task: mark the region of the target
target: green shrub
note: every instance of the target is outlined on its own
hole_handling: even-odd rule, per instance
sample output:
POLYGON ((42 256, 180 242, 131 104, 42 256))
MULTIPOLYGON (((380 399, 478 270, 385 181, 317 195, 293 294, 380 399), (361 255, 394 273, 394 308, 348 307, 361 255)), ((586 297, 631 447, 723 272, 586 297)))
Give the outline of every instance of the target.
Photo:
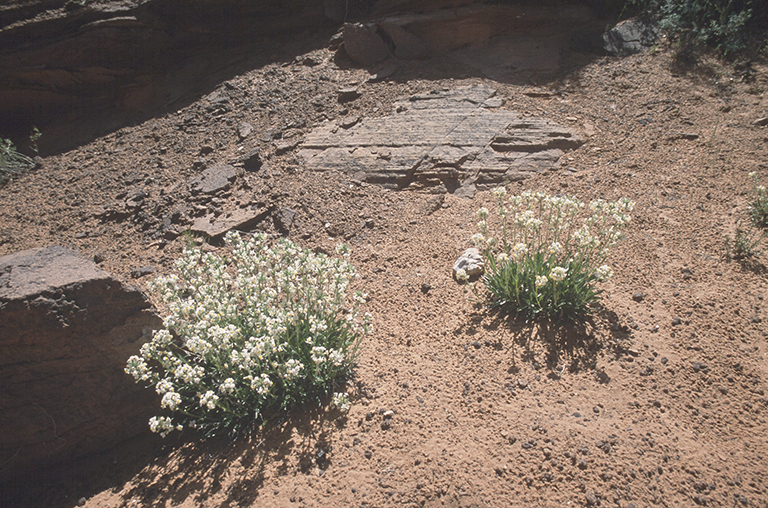
POLYGON ((762 240, 762 235, 754 231, 743 229, 740 224, 736 229, 733 241, 729 236, 725 236, 725 244, 726 256, 738 260, 742 260, 752 258, 762 251, 759 247, 762 240))
POLYGON ((643 11, 659 19, 660 27, 678 43, 681 51, 685 52, 698 47, 708 46, 716 49, 726 56, 747 49, 762 49, 768 41, 768 11, 763 0, 627 0, 624 12, 631 15, 643 11))
POLYGON ((33 159, 17 151, 15 146, 12 141, 8 139, 0 138, 0 185, 4 184, 11 179, 25 173, 36 165, 33 159))
MULTIPOLYGON (((571 321, 576 320, 588 314, 601 293, 595 284, 612 276, 612 269, 604 264, 610 250, 621 238, 621 231, 629 222, 634 203, 625 199, 614 202, 592 201, 586 211, 584 203, 575 198, 553 197, 541 192, 525 192, 506 201, 506 188, 497 188, 493 192, 497 200, 496 215, 492 217, 484 207, 478 211, 480 232, 472 236, 472 240, 482 251, 486 267, 482 282, 490 293, 487 299, 488 306, 504 313, 531 320, 544 318, 571 321)), ((458 278, 466 279, 465 274, 458 274, 458 278)))
MULTIPOLYGON (((140 356, 131 356, 125 371, 162 394, 161 407, 170 411, 171 416, 155 416, 150 421, 151 430, 162 435, 188 427, 202 429, 207 436, 227 429, 232 433, 248 430, 264 419, 265 413, 291 410, 310 402, 319 402, 348 378, 354 367, 360 342, 370 328, 370 316, 366 314, 360 323, 358 306, 366 296, 355 292, 352 306, 347 305, 347 288, 356 271, 347 261, 303 250, 284 238, 270 248, 265 235, 257 234, 247 241, 234 232, 225 237, 231 253, 229 258, 188 248, 176 263, 178 274, 158 278, 151 286, 167 305, 166 329, 154 332, 153 339, 141 347, 140 356)), ((333 404, 345 411, 350 401, 345 393, 334 393, 333 404)), ((340 246, 337 251, 348 256, 346 246, 340 246)))

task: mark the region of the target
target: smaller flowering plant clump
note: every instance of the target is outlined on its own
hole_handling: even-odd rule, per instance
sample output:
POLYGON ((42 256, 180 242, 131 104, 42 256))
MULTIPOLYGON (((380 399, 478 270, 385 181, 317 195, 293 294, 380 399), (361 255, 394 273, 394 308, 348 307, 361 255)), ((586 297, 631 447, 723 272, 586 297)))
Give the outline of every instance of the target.
MULTIPOLYGON (((154 280, 152 287, 166 304, 169 314, 164 321, 165 329, 154 332, 152 340, 141 347, 139 355, 130 357, 124 371, 161 394, 161 408, 168 410, 171 416, 154 416, 149 423, 151 430, 164 436, 185 427, 198 428, 210 435, 225 429, 232 431, 246 430, 261 421, 266 410, 290 410, 333 393, 332 405, 345 412, 350 407, 347 393, 333 392, 352 373, 360 342, 370 330, 370 315, 361 316, 357 307, 366 300, 364 294, 355 292, 350 306, 347 297, 348 285, 357 272, 347 261, 300 249, 290 241, 282 240, 270 248, 264 235, 255 235, 248 241, 236 233, 229 233, 225 238, 232 251, 228 258, 187 248, 176 264, 179 273, 154 280)), ((336 251, 348 258, 349 250, 341 245, 336 251)))
POLYGON ((634 203, 627 199, 611 202, 600 200, 592 201, 588 206, 575 198, 549 196, 542 192, 524 192, 520 195, 508 198, 506 189, 501 187, 492 190, 497 202, 495 217, 485 207, 477 211, 479 232, 472 236, 473 243, 481 250, 486 261, 486 272, 482 280, 489 292, 488 303, 503 312, 528 319, 548 318, 553 319, 574 320, 589 313, 591 305, 598 299, 601 292, 595 282, 608 280, 613 274, 612 270, 605 262, 610 251, 621 239, 621 232, 629 223, 634 203))
POLYGON ((752 172, 748 175, 753 179, 756 198, 749 204, 749 216, 751 222, 757 229, 768 230, 768 192, 766 191, 766 187, 760 184, 756 173, 752 172))

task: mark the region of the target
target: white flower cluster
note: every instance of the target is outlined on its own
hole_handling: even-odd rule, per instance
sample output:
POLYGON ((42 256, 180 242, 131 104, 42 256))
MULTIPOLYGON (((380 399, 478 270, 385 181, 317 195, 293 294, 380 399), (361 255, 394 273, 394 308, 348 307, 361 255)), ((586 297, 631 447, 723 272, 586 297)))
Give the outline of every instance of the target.
POLYGON ((176 428, 177 430, 181 430, 181 426, 174 427, 172 420, 168 417, 152 417, 149 421, 150 430, 154 433, 159 433, 162 437, 166 437, 166 435, 176 428))
POLYGON ((258 393, 259 395, 264 396, 268 394, 273 385, 273 383, 267 374, 263 373, 260 377, 252 378, 251 381, 251 389, 258 393))
POLYGON ((559 282, 565 279, 567 275, 567 269, 559 266, 552 269, 548 277, 554 281, 559 282))
POLYGON ((603 265, 595 271, 595 278, 601 281, 605 281, 609 279, 613 276, 613 270, 607 265, 603 265))
MULTIPOLYGON (((150 286, 162 299, 168 313, 163 322, 167 329, 155 331, 151 341, 141 346, 140 355, 128 358, 125 371, 139 381, 146 382, 162 395, 161 406, 195 428, 214 427, 221 421, 251 421, 267 403, 280 409, 289 390, 293 401, 301 401, 314 382, 321 391, 332 385, 338 376, 348 375, 355 362, 359 343, 371 329, 371 314, 359 315, 358 306, 365 303, 368 296, 358 290, 347 299, 347 291, 356 271, 346 260, 351 255, 348 246, 339 246, 336 251, 343 258, 333 258, 301 249, 285 239, 270 246, 265 235, 257 234, 246 240, 235 232, 225 236, 231 248, 228 258, 188 247, 176 264, 177 273, 154 280, 150 286), (302 363, 305 354, 312 358, 311 366, 302 363)), ((151 430, 162 435, 180 427, 170 417, 158 416, 150 421, 151 430)))
POLYGON ((351 403, 350 405, 349 397, 347 393, 341 393, 335 392, 332 397, 331 406, 338 408, 341 412, 345 413, 349 410, 351 403))
POLYGON ((215 409, 219 398, 213 391, 209 390, 204 393, 199 395, 199 405, 202 407, 206 407, 211 410, 215 409))

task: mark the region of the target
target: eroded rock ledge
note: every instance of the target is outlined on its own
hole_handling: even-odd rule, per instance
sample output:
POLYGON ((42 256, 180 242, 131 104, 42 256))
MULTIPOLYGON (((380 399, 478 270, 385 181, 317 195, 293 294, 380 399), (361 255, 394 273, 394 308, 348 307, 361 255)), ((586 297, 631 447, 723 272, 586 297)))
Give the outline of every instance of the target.
POLYGON ((319 171, 336 170, 356 175, 358 179, 392 188, 415 186, 432 187, 436 190, 453 192, 462 187, 474 186, 478 189, 487 189, 505 182, 522 180, 556 165, 564 152, 581 146, 585 141, 573 131, 540 118, 523 117, 512 111, 502 109, 503 101, 492 87, 473 86, 409 97, 396 103, 393 115, 377 118, 367 118, 351 125, 345 119, 324 124, 306 137, 300 151, 310 169, 319 171))

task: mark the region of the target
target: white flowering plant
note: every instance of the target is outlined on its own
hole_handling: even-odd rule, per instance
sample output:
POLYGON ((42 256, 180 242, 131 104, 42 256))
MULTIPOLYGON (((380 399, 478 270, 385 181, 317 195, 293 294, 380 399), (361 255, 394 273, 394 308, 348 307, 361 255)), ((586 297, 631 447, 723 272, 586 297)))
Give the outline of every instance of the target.
POLYGON ((524 319, 555 319, 572 321, 587 315, 602 292, 595 284, 610 278, 614 273, 606 263, 609 252, 622 238, 621 232, 630 222, 634 203, 627 199, 621 199, 615 202, 596 200, 587 205, 574 197, 558 197, 531 191, 507 198, 507 191, 503 186, 492 190, 496 201, 496 214, 491 214, 485 207, 477 211, 479 232, 472 236, 473 243, 482 251, 486 268, 482 281, 490 294, 486 299, 490 307, 524 319))
POLYGON ((755 171, 748 174, 753 179, 756 197, 749 205, 749 215, 752 225, 759 229, 768 230, 768 193, 765 186, 760 184, 755 171))
POLYGON ((248 239, 231 231, 225 237, 228 255, 223 256, 187 247, 176 264, 177 273, 154 280, 150 285, 163 301, 168 313, 164 320, 165 329, 154 331, 152 340, 141 347, 140 354, 129 358, 125 371, 162 395, 161 406, 171 414, 150 419, 150 429, 163 436, 186 427, 200 429, 208 436, 227 430, 233 433, 249 430, 263 421, 267 414, 290 410, 333 394, 332 405, 344 411, 350 406, 346 393, 334 392, 352 374, 361 341, 371 328, 370 314, 361 315, 359 308, 367 296, 360 292, 347 296, 349 285, 356 272, 346 259, 350 253, 346 246, 338 246, 337 251, 343 258, 335 258, 301 249, 285 238, 270 246, 265 235, 257 234, 248 239))

